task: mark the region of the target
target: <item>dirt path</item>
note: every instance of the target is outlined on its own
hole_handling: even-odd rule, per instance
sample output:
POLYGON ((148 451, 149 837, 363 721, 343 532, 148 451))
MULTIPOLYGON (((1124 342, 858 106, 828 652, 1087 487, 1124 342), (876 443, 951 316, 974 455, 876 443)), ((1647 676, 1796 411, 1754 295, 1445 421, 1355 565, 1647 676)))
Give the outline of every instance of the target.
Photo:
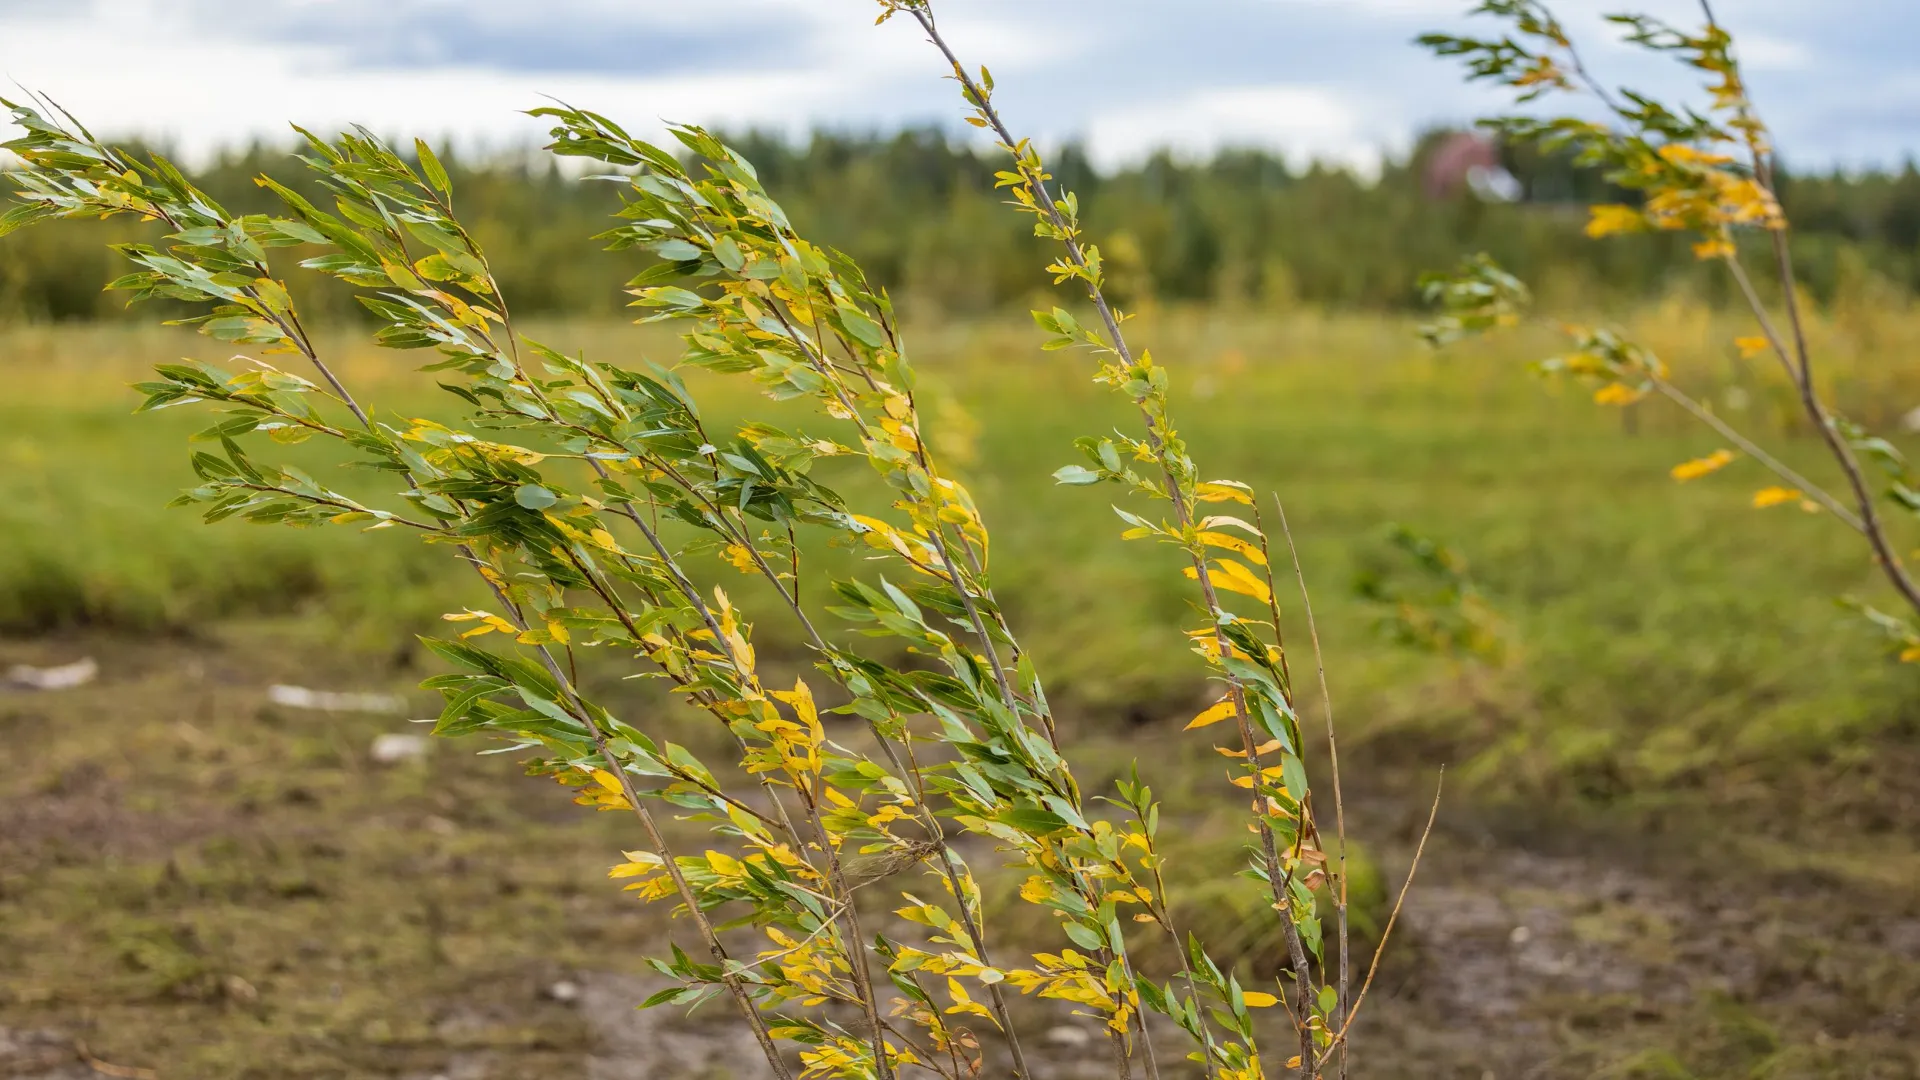
MULTIPOLYGON (((659 921, 605 885, 604 870, 626 835, 618 822, 583 813, 500 758, 436 747, 431 763, 377 765, 368 746, 398 725, 391 717, 303 714, 272 706, 263 689, 275 681, 405 692, 418 672, 273 667, 276 660, 174 644, 115 645, 115 661, 97 684, 58 695, 0 694, 0 736, 9 748, 0 777, 0 1077, 70 1080, 81 1077, 390 1077, 402 1080, 714 1080, 762 1076, 753 1048, 718 1007, 691 1016, 633 1008, 654 986, 636 965, 663 932, 659 921)), ((1435 836, 1359 1030, 1356 1080, 1614 1078, 1920 1078, 1920 906, 1911 835, 1885 834, 1851 855, 1843 844, 1786 848, 1719 836, 1697 821, 1689 839, 1626 843, 1491 813, 1479 821, 1457 812, 1435 836)), ((1029 1004, 1022 1031, 1043 1080, 1092 1080, 1112 1074, 1100 1032, 1067 1009, 1029 1004)), ((1356 796, 1353 816, 1397 883, 1424 807, 1356 796)), ((0 646, 0 661, 50 662, 99 642, 0 646)), ((1179 1036, 1161 1034, 1163 1073, 1177 1077, 1179 1036)))
POLYGON ((1402 918, 1409 935, 1391 944, 1380 987, 1386 992, 1366 1031, 1367 1077, 1833 1077, 1920 1078, 1920 896, 1877 882, 1792 867, 1769 871, 1732 840, 1703 847, 1667 844, 1657 856, 1561 834, 1530 845, 1488 828, 1455 827, 1436 837, 1402 918))

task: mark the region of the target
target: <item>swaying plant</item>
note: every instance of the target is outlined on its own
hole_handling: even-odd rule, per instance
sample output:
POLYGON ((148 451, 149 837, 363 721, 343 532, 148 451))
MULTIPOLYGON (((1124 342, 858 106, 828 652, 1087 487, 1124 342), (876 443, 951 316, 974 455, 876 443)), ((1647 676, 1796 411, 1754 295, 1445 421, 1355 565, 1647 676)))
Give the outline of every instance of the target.
POLYGON ((1352 585, 1357 597, 1377 607, 1376 629, 1398 644, 1454 658, 1497 664, 1506 656, 1508 642, 1499 617, 1487 603, 1471 575, 1466 558, 1447 545, 1402 525, 1393 525, 1385 538, 1399 558, 1391 562, 1383 557, 1365 560, 1352 585))
MULTIPOLYGON (((1105 1025, 1118 1077, 1162 1068, 1144 1013, 1165 1016, 1191 1043, 1184 1056, 1220 1080, 1345 1069, 1350 1030, 1374 975, 1352 986, 1344 843, 1323 843, 1261 512, 1246 484, 1206 476, 1168 413, 1169 370, 1128 343, 1071 193, 1056 191, 1033 144, 1011 134, 993 104, 991 75, 968 73, 945 42, 927 3, 886 0, 880 17, 909 14, 950 64, 977 126, 990 130, 1012 160, 999 183, 1061 254, 1047 270, 1084 291, 1091 326, 1064 307, 1035 315, 1050 349, 1081 347, 1095 358, 1094 378, 1138 407, 1138 429, 1079 441, 1089 463, 1055 473, 1064 486, 1114 485, 1145 505, 1118 513, 1129 537, 1169 546, 1195 589, 1198 618, 1182 635, 1221 691, 1187 728, 1227 727, 1232 789, 1258 841, 1245 874, 1263 888, 1287 945, 1290 982, 1253 990, 1175 921, 1168 904, 1160 800, 1137 772, 1107 796, 1087 792, 1074 774, 1039 672, 1012 629, 991 583, 989 533, 967 488, 942 467, 923 429, 911 363, 891 304, 848 257, 800 237, 745 158, 697 126, 673 126, 678 151, 647 143, 591 110, 549 106, 554 154, 611 167, 625 203, 603 241, 658 258, 628 284, 645 321, 677 325, 684 347, 676 368, 634 367, 568 355, 519 333, 492 263, 457 216, 450 178, 424 141, 406 158, 362 128, 327 139, 302 130, 305 163, 331 199, 326 208, 263 176, 282 213, 231 215, 167 161, 110 147, 47 102, 7 103, 26 134, 6 145, 28 165, 1 233, 44 219, 128 215, 160 226, 164 239, 119 248, 135 268, 113 288, 192 305, 200 332, 249 350, 237 372, 193 362, 159 365, 140 410, 202 405, 219 411, 191 459, 200 484, 179 498, 210 520, 409 531, 474 568, 493 602, 445 616, 463 632, 426 643, 450 670, 426 681, 446 699, 435 733, 501 738, 590 806, 634 814, 644 838, 610 874, 643 899, 676 905, 702 946, 650 961, 674 983, 646 1005, 729 999, 777 1075, 875 1078, 916 1069, 958 1079, 986 1068, 976 1023, 1004 1038, 1012 1075, 1033 1076, 1009 1002, 1015 993, 1065 1001, 1105 1025), (390 414, 356 397, 310 334, 284 281, 283 248, 306 270, 353 286, 386 348, 422 350, 465 416, 455 424, 390 414), (594 700, 575 676, 580 652, 619 652, 723 731, 737 758, 726 769, 594 700), (757 662, 749 618, 689 555, 714 549, 755 578, 811 645, 812 683, 770 684, 757 662), (1018 900, 1052 913, 1060 941, 1027 957, 990 943, 984 895, 955 838, 992 842, 1025 874, 1018 900), (769 398, 807 407, 809 427, 712 426, 679 371, 750 380, 769 398), (382 498, 356 498, 269 456, 277 445, 327 439, 399 489, 382 498), (810 535, 866 548, 875 570, 829 584, 831 624, 800 602, 819 591, 800 539, 810 535), (849 499, 813 478, 815 463, 832 457, 863 460, 887 491, 886 504, 849 499), (894 910, 918 935, 878 933, 860 889, 911 872, 925 881, 894 910), (1263 1057, 1254 1010, 1285 1003, 1298 1045, 1288 1060, 1263 1057), (709 830, 711 849, 675 850, 660 815, 677 813, 709 830), (1178 969, 1144 971, 1132 958, 1142 934, 1165 938, 1178 969), (926 662, 888 665, 855 645, 863 635, 890 639, 926 662), (859 718, 865 735, 829 737, 827 713, 859 718), (747 951, 728 930, 751 926, 762 939, 747 951), (296 358, 318 381, 269 358, 296 358)), ((1336 832, 1344 838, 1337 757, 1330 770, 1336 832)))
MULTIPOLYGON (((1441 56, 1460 58, 1470 78, 1512 90, 1516 107, 1555 96, 1583 96, 1600 107, 1605 120, 1513 113, 1482 121, 1508 138, 1572 152, 1577 164, 1601 169, 1607 181, 1638 197, 1638 202, 1594 205, 1586 231, 1592 238, 1651 231, 1691 233, 1696 257, 1723 266, 1753 316, 1757 333, 1735 339, 1743 358, 1772 353, 1792 386, 1801 412, 1816 431, 1845 481, 1844 492, 1833 493, 1789 466, 1671 381, 1665 362, 1650 350, 1607 328, 1560 325, 1572 349, 1537 365, 1545 373, 1572 375, 1591 384, 1598 404, 1623 406, 1656 394, 1672 402, 1728 443, 1710 454, 1675 466, 1670 474, 1682 483, 1714 473, 1745 454, 1780 481, 1754 493, 1754 508, 1794 505, 1826 513, 1861 536, 1877 568, 1908 609, 1905 615, 1885 613, 1850 600, 1895 643, 1902 661, 1920 662, 1920 592, 1883 515, 1883 501, 1905 515, 1920 514, 1920 481, 1900 450, 1839 414, 1819 390, 1778 190, 1775 147, 1749 93, 1730 35, 1701 0, 1702 27, 1694 32, 1639 13, 1608 16, 1629 44, 1673 58, 1704 75, 1708 100, 1704 107, 1672 106, 1632 88, 1611 89, 1591 72, 1566 29, 1540 0, 1483 0, 1472 12, 1502 20, 1509 32, 1495 39, 1430 33, 1419 40, 1441 56), (1741 242, 1752 239, 1777 286, 1786 326, 1776 320, 1742 258, 1741 242), (1884 478, 1876 483, 1863 461, 1870 461, 1884 478)), ((1424 278, 1425 295, 1442 310, 1424 333, 1436 345, 1521 323, 1531 300, 1524 285, 1482 254, 1466 261, 1454 273, 1424 278)))

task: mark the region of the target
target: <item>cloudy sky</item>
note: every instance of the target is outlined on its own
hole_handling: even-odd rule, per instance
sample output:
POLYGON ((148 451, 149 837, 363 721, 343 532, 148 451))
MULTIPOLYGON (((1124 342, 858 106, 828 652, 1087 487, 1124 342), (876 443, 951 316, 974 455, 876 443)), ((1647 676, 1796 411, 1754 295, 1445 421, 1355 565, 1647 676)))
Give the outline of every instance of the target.
MULTIPOLYGON (((551 94, 648 128, 662 118, 803 132, 814 126, 859 129, 956 120, 959 105, 935 55, 906 18, 875 28, 872 0, 0 0, 0 79, 49 93, 100 132, 160 135, 191 157, 224 143, 283 132, 288 120, 321 127, 358 121, 384 133, 498 146, 532 142, 543 132, 519 111, 551 94)), ((994 69, 1002 107, 1015 127, 1049 140, 1082 138, 1103 163, 1129 161, 1162 144, 1198 152, 1229 143, 1366 166, 1428 124, 1468 120, 1491 99, 1459 84, 1454 71, 1409 43, 1422 30, 1460 26, 1468 0, 943 0, 942 27, 965 59, 994 69)), ((1804 166, 1896 164, 1920 149, 1920 3, 1915 0, 1718 0, 1718 16, 1735 31, 1758 96, 1790 160, 1804 166)), ((1560 0, 1562 18, 1588 35, 1588 61, 1612 81, 1673 88, 1673 74, 1614 43, 1597 17, 1632 0, 1560 0)), ((1639 0, 1637 9, 1693 20, 1692 0, 1639 0)))

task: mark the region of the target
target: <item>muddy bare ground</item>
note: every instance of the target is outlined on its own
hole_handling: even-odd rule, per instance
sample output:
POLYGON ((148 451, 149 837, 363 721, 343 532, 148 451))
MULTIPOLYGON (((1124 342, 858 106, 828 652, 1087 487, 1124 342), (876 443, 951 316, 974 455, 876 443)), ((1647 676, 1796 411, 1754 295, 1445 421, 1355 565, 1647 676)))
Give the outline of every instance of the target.
MULTIPOLYGON (((402 691, 419 676, 403 661, 329 669, 201 644, 74 641, 0 644, 0 666, 115 650, 99 683, 61 693, 0 696, 0 1077, 380 1077, 463 1080, 585 1076, 597 1080, 762 1077, 755 1046, 717 1005, 691 1015, 632 1007, 660 984, 637 963, 666 928, 607 885, 603 872, 626 837, 620 823, 581 811, 504 761, 439 746, 430 763, 377 765, 367 755, 371 739, 406 727, 392 717, 307 714, 271 707, 262 691, 274 682, 402 691)), ((1772 843, 1701 821, 1658 842, 1551 826, 1454 802, 1433 839, 1358 1029, 1356 1078, 1691 1077, 1920 1077, 1920 913, 1909 837, 1896 827, 1879 847, 1772 843)), ((1022 1037, 1043 1080, 1112 1076, 1110 1051, 1096 1028, 1067 1009, 1027 1003, 1022 1037)), ((1426 806, 1401 795, 1357 792, 1353 814, 1397 885, 1426 806)), ((1184 1076, 1178 1039, 1155 1033, 1163 1073, 1184 1076)))

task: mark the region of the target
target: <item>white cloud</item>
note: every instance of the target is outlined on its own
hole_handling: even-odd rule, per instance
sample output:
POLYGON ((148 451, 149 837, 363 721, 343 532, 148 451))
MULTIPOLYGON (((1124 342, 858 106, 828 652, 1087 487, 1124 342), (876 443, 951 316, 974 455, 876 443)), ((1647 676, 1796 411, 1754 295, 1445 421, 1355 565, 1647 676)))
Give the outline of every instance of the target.
MULTIPOLYGON (((963 110, 940 59, 906 18, 875 30, 870 0, 704 0, 695 6, 626 0, 0 0, 0 77, 53 94, 103 134, 165 136, 191 155, 251 137, 283 137, 289 119, 326 128, 357 120, 391 135, 453 136, 460 145, 529 143, 544 135, 541 125, 516 114, 551 93, 644 125, 656 117, 803 133, 808 127, 877 128, 932 121, 954 129, 963 110)), ((1431 122, 1464 123, 1496 103, 1493 95, 1461 86, 1457 68, 1410 45, 1419 30, 1493 22, 1461 19, 1466 0, 1032 0, 946 0, 941 27, 966 61, 994 69, 1004 110, 1019 132, 1050 140, 1081 137, 1105 164, 1136 158, 1163 143, 1199 154, 1228 142, 1366 166, 1431 122)), ((1910 69, 1906 44, 1920 35, 1920 5, 1879 0, 1750 0, 1722 5, 1779 139, 1798 163, 1896 163, 1920 144, 1920 113, 1907 98, 1859 89, 1889 85, 1910 69)), ((1564 0, 1565 14, 1602 78, 1677 96, 1698 91, 1698 74, 1620 44, 1598 17, 1624 0, 1564 0)), ((1694 0, 1624 2, 1691 24, 1694 0)))
POLYGON ((7 79, 51 97, 102 134, 147 136, 167 141, 190 161, 249 137, 285 138, 291 122, 325 131, 359 122, 383 134, 453 139, 468 146, 525 144, 545 135, 543 122, 519 114, 554 96, 630 120, 636 133, 657 129, 659 120, 764 126, 804 131, 808 124, 842 106, 858 70, 766 70, 720 67, 696 74, 646 78, 489 70, 477 67, 351 70, 334 63, 331 48, 182 33, 162 22, 142 23, 127 34, 106 35, 79 24, 46 20, 8 32, 0 58, 7 79))
POLYGON ((1162 146, 1197 154, 1225 145, 1282 148, 1295 157, 1324 160, 1372 171, 1379 164, 1383 132, 1364 123, 1354 107, 1353 98, 1319 86, 1272 85, 1203 90, 1179 99, 1100 113, 1089 123, 1086 134, 1089 150, 1098 164, 1108 165, 1135 160, 1162 146))

